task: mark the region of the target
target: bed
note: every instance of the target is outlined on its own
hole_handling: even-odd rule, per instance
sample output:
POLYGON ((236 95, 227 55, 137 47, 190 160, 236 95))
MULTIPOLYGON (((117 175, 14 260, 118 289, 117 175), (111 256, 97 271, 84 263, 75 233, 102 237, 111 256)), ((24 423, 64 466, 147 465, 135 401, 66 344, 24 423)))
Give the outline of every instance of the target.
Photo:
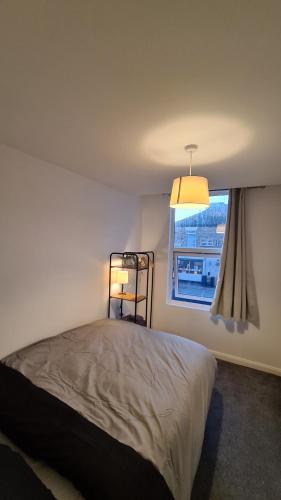
POLYGON ((200 456, 207 414, 215 378, 216 362, 210 352, 201 345, 181 337, 148 329, 134 324, 116 320, 100 320, 36 343, 5 358, 0 365, 0 428, 14 443, 31 456, 45 462, 71 481, 77 489, 72 491, 73 495, 80 493, 86 498, 103 500, 118 499, 188 500, 200 456))

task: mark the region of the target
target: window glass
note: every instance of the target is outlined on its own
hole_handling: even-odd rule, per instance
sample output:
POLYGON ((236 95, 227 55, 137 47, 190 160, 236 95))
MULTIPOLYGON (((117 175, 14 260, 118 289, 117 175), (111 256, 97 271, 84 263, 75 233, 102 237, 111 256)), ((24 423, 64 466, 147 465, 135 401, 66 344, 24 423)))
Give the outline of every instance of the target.
POLYGON ((210 193, 210 206, 204 210, 190 210, 174 209, 173 225, 174 243, 172 250, 173 266, 171 299, 208 305, 211 305, 215 292, 220 266, 220 256, 223 245, 228 206, 228 191, 210 193))
POLYGON ((202 211, 196 210, 175 209, 174 240, 174 248, 222 248, 224 237, 224 230, 227 216, 228 200, 228 195, 224 191, 223 194, 210 194, 210 207, 202 211))
POLYGON ((182 299, 197 303, 203 303, 209 305, 211 305, 213 299, 220 265, 220 258, 212 255, 204 256, 203 255, 193 256, 181 255, 176 255, 176 261, 175 263, 176 269, 174 281, 174 299, 182 299))

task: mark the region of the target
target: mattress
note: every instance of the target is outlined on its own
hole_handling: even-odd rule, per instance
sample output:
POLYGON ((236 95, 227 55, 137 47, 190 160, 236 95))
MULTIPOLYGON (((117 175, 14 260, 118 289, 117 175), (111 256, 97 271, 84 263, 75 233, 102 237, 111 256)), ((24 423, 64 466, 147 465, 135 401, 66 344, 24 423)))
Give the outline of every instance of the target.
POLYGON ((130 448, 154 466, 163 478, 175 500, 189 500, 193 481, 200 457, 206 419, 215 378, 216 364, 215 360, 208 350, 199 344, 178 336, 152 330, 130 323, 114 320, 101 320, 42 341, 5 358, 5 365, 19 372, 35 385, 67 405, 114 439, 130 448))

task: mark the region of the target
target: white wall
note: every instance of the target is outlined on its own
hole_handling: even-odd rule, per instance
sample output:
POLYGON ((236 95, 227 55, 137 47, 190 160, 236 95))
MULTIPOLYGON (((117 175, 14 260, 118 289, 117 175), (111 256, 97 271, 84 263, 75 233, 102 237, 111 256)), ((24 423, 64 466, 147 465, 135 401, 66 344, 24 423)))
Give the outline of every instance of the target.
POLYGON ((260 316, 260 328, 258 329, 251 325, 246 326, 229 323, 225 325, 223 321, 215 322, 211 319, 209 312, 166 304, 166 283, 169 229, 169 199, 166 195, 148 196, 142 197, 142 247, 156 250, 156 268, 153 319, 153 328, 171 332, 184 336, 199 342, 211 349, 224 354, 223 358, 281 374, 281 232, 280 228, 281 214, 281 186, 250 190, 249 202, 248 227, 252 249, 253 262, 260 316))
POLYGON ((106 315, 106 308, 108 289, 108 258, 111 251, 134 250, 138 247, 139 229, 139 200, 135 197, 121 193, 79 176, 59 167, 51 165, 4 146, 0 146, 0 358, 5 355, 29 343, 106 315))

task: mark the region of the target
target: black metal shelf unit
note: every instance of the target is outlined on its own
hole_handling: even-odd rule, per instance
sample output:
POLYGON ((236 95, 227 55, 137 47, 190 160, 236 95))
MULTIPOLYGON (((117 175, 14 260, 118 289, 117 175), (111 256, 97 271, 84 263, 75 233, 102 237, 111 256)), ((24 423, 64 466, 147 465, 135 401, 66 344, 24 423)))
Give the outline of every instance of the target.
POLYGON ((154 263, 155 259, 153 251, 146 251, 144 252, 112 252, 110 255, 109 278, 108 318, 110 318, 111 306, 111 300, 120 300, 120 318, 129 321, 151 327, 152 319, 152 306, 154 277, 154 263), (114 270, 118 271, 119 270, 134 270, 134 293, 124 292, 124 284, 121 285, 121 292, 116 293, 112 292, 112 274, 114 270), (123 312, 123 303, 125 300, 134 304, 134 314, 124 317, 123 312), (139 279, 140 273, 146 273, 145 286, 146 290, 144 295, 139 295, 139 279), (145 317, 140 321, 137 311, 138 303, 145 301, 145 317), (149 313, 149 320, 148 317, 148 311, 149 313))

